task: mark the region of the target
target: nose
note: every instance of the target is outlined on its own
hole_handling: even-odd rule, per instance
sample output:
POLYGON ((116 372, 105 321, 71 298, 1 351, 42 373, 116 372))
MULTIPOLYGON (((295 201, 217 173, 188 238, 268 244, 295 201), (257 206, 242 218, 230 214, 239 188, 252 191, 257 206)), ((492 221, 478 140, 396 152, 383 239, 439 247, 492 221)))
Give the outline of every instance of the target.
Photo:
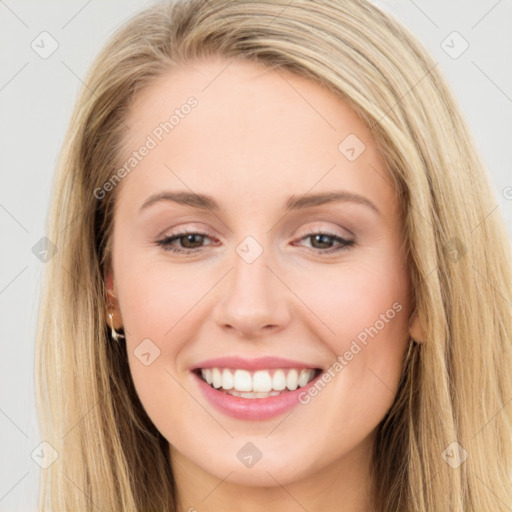
POLYGON ((289 290, 276 271, 267 265, 267 260, 264 252, 254 261, 250 264, 237 255, 234 259, 234 267, 225 278, 227 283, 222 291, 221 299, 215 308, 215 320, 217 325, 225 331, 232 331, 231 334, 241 338, 253 339, 279 332, 286 326, 289 321, 290 316, 288 296, 289 290))

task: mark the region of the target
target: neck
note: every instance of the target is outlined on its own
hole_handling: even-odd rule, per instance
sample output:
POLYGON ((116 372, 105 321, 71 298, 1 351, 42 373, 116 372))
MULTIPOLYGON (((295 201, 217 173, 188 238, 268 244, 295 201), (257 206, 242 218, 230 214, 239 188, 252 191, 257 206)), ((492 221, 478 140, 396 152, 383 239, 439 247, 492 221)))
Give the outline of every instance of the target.
POLYGON ((373 433, 351 451, 327 466, 315 469, 313 464, 305 476, 295 481, 282 483, 279 474, 273 474, 271 470, 265 472, 268 477, 268 485, 260 486, 243 485, 235 482, 230 479, 236 472, 231 472, 220 478, 208 473, 171 446, 171 458, 177 493, 177 512, 217 512, 221 510, 236 510, 240 512, 266 512, 270 509, 282 512, 296 512, 306 510, 310 512, 322 512, 335 510, 339 512, 369 512, 373 511, 370 497, 372 493, 371 470, 371 455, 374 439, 373 433))

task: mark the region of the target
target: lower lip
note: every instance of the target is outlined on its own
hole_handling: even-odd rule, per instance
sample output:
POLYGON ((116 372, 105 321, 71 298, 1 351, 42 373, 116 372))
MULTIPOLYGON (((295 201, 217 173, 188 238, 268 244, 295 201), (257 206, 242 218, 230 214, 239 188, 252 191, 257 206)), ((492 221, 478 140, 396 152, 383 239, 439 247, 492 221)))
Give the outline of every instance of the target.
POLYGON ((272 396, 264 398, 253 398, 249 399, 241 397, 234 396, 214 388, 201 379, 195 372, 192 372, 198 383, 201 391, 209 402, 219 411, 227 415, 238 419, 255 421, 260 420, 266 420, 281 415, 294 407, 300 403, 298 398, 301 393, 307 392, 309 388, 313 386, 318 378, 322 375, 321 373, 306 385, 293 391, 284 392, 279 395, 272 396))

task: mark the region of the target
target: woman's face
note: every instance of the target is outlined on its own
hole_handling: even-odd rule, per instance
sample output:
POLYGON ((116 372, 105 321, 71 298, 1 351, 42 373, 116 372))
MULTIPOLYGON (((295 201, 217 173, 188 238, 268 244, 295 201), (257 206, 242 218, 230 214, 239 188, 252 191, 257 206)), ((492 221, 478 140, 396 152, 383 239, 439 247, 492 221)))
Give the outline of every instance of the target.
POLYGON ((177 68, 138 94, 126 122, 129 128, 128 149, 119 167, 125 166, 115 213, 112 269, 107 279, 120 303, 115 322, 125 329, 130 369, 140 400, 154 424, 172 446, 172 457, 198 472, 246 485, 283 485, 346 465, 366 467, 375 430, 394 400, 401 374, 401 362, 407 345, 410 308, 410 285, 395 194, 369 130, 343 100, 316 83, 284 71, 271 71, 254 63, 208 59, 177 68), (252 389, 263 394, 234 396, 234 386, 240 394, 252 389))

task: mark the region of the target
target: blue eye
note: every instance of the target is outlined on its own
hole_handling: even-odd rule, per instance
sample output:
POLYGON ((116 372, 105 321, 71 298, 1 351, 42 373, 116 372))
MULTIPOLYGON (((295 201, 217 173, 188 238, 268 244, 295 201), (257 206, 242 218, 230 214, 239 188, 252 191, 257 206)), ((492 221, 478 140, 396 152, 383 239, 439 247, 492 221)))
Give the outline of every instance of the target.
MULTIPOLYGON (((206 233, 190 231, 177 233, 164 238, 156 242, 158 246, 162 247, 164 251, 167 251, 182 254, 188 254, 197 253, 202 246, 201 243, 206 238, 210 238, 206 233), (182 247, 177 247, 172 243, 179 241, 182 247), (200 244, 196 247, 186 247, 189 245, 200 244), (185 247, 182 246, 184 241, 185 247)), ((355 240, 349 240, 339 236, 332 234, 320 232, 311 232, 301 238, 301 240, 310 239, 316 243, 318 242, 324 245, 332 245, 333 242, 338 242, 339 245, 332 247, 312 247, 321 254, 327 254, 345 250, 355 245, 355 240)))

